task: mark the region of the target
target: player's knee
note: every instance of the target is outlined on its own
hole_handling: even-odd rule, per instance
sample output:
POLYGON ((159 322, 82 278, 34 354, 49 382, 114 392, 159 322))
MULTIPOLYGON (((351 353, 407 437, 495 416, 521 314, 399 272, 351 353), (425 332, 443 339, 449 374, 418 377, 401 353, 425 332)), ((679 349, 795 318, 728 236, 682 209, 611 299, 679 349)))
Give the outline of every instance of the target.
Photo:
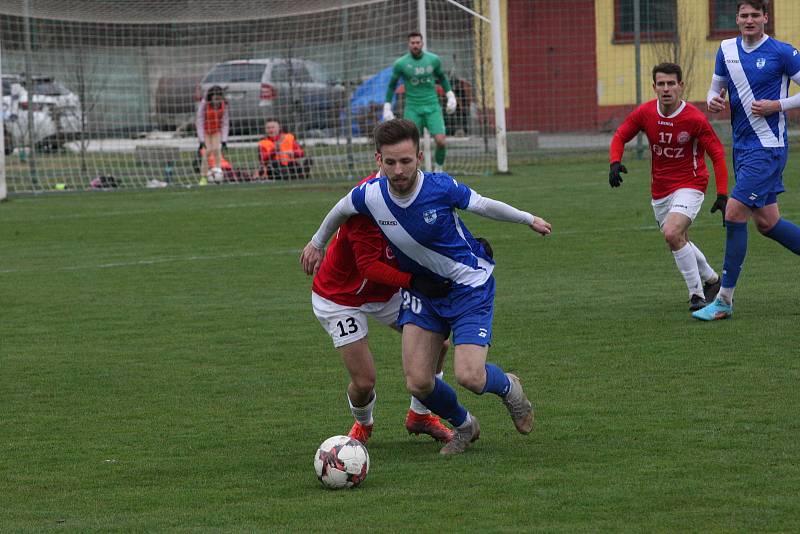
POLYGON ((762 219, 755 218, 754 221, 757 229, 760 234, 765 235, 771 231, 777 222, 777 221, 762 219))
POLYGON ((686 240, 683 232, 675 228, 669 227, 664 228, 664 238, 668 246, 673 250, 678 250, 686 244, 686 240))
POLYGON ((426 377, 411 375, 406 375, 406 387, 408 392, 419 399, 423 399, 429 396, 433 390, 435 383, 433 377, 426 377))
POLYGON ((374 373, 372 374, 361 374, 351 377, 351 381, 356 392, 360 395, 367 395, 374 389, 376 382, 376 377, 374 373))
POLYGON ((406 382, 406 388, 410 394, 420 399, 426 398, 433 391, 435 384, 435 380, 430 370, 426 366, 410 365, 404 365, 404 370, 406 382))
POLYGON ((455 370, 456 380, 461 386, 475 393, 481 393, 485 384, 486 378, 485 367, 464 367, 455 370))

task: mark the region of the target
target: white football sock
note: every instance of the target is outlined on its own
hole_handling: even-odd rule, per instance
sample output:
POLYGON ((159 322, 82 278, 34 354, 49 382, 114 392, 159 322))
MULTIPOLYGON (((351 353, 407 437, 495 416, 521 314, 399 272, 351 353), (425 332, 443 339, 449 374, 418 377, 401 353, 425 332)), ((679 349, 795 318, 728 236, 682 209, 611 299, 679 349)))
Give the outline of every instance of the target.
POLYGON ((695 257, 700 277, 703 282, 716 281, 718 277, 718 275, 710 265, 702 252, 697 245, 692 242, 687 243, 692 247, 695 257))
POLYGON ((420 401, 415 397, 411 396, 410 410, 419 415, 427 415, 431 413, 429 409, 420 401))
POLYGON ((467 411, 467 415, 464 421, 461 425, 457 427, 458 430, 462 430, 468 427, 472 423, 472 419, 471 414, 467 411))
POLYGON ((703 296, 702 284, 694 251, 694 247, 687 243, 684 247, 677 251, 673 251, 674 258, 679 270, 684 278, 690 295, 696 295, 703 296))
POLYGON ((348 395, 347 395, 350 408, 353 415, 356 420, 363 425, 369 425, 373 424, 373 410, 376 400, 376 394, 373 389, 371 400, 363 407, 357 407, 353 405, 348 395))
POLYGON ((728 305, 732 304, 733 293, 735 288, 729 288, 721 287, 721 288, 717 296, 722 299, 728 305))

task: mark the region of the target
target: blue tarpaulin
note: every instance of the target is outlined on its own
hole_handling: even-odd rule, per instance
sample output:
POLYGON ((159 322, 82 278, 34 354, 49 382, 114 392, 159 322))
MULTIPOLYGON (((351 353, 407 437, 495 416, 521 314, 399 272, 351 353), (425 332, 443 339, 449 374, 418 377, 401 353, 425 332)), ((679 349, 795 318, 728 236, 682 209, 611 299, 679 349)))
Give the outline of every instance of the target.
POLYGON ((354 91, 350 100, 351 111, 353 116, 353 122, 352 126, 354 135, 364 135, 366 134, 359 125, 367 125, 374 126, 373 122, 380 119, 385 98, 386 91, 391 77, 392 67, 390 66, 360 84, 354 91), (377 113, 377 117, 370 117, 371 113, 377 113))

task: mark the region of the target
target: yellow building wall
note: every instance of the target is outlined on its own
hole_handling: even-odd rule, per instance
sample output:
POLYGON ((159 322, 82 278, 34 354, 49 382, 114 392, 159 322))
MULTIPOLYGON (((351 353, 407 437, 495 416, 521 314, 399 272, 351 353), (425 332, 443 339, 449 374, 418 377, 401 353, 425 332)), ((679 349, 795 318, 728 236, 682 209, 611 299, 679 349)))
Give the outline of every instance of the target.
MULTIPOLYGON (((481 20, 479 23, 482 27, 483 41, 477 24, 475 25, 473 38, 476 47, 474 52, 475 72, 480 72, 481 67, 480 62, 481 55, 478 51, 478 47, 482 47, 484 51, 483 56, 483 70, 486 76, 487 83, 485 89, 486 93, 485 98, 482 94, 484 88, 480 76, 475 81, 476 100, 480 101, 484 97, 487 102, 491 102, 490 107, 494 108, 493 63, 492 59, 491 28, 490 23, 481 20)), ((505 106, 510 107, 508 59, 507 0, 499 0, 501 36, 501 44, 503 59, 504 91, 505 106)), ((473 5, 473 10, 490 20, 490 9, 488 0, 476 0, 473 5)))
MULTIPOLYGON (((599 106, 629 105, 636 103, 635 52, 633 43, 613 44, 615 0, 596 0, 595 7, 597 26, 596 34, 598 99, 599 106)), ((709 2, 705 0, 677 0, 678 30, 684 50, 678 60, 684 70, 684 80, 687 84, 683 99, 693 101, 704 101, 713 73, 715 57, 720 40, 716 38, 709 39, 709 2)), ((775 8, 775 38, 800 47, 800 0, 777 0, 775 8)), ((663 61, 676 61, 667 43, 641 43, 641 79, 642 101, 653 99, 651 71, 653 66, 663 61)), ((798 87, 792 83, 791 94, 797 93, 798 87)))

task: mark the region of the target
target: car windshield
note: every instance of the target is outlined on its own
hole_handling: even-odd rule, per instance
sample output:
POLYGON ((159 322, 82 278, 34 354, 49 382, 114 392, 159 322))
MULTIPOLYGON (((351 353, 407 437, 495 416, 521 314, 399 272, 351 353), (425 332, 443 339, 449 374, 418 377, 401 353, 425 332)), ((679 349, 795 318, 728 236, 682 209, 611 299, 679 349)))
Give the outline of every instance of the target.
POLYGON ((314 82, 319 83, 330 83, 330 77, 322 66, 312 62, 307 62, 306 65, 309 71, 314 82))
POLYGON ((265 68, 264 64, 236 63, 218 64, 213 68, 204 79, 203 83, 230 83, 253 82, 260 82, 265 68))
POLYGON ((67 94, 70 92, 59 82, 47 81, 34 81, 33 88, 34 86, 33 93, 35 94, 51 96, 57 96, 67 94))
POLYGON ((296 62, 291 63, 287 62, 282 62, 274 65, 271 72, 271 77, 274 82, 279 83, 288 83, 292 82, 303 83, 307 83, 311 81, 311 79, 306 69, 303 65, 296 62))

